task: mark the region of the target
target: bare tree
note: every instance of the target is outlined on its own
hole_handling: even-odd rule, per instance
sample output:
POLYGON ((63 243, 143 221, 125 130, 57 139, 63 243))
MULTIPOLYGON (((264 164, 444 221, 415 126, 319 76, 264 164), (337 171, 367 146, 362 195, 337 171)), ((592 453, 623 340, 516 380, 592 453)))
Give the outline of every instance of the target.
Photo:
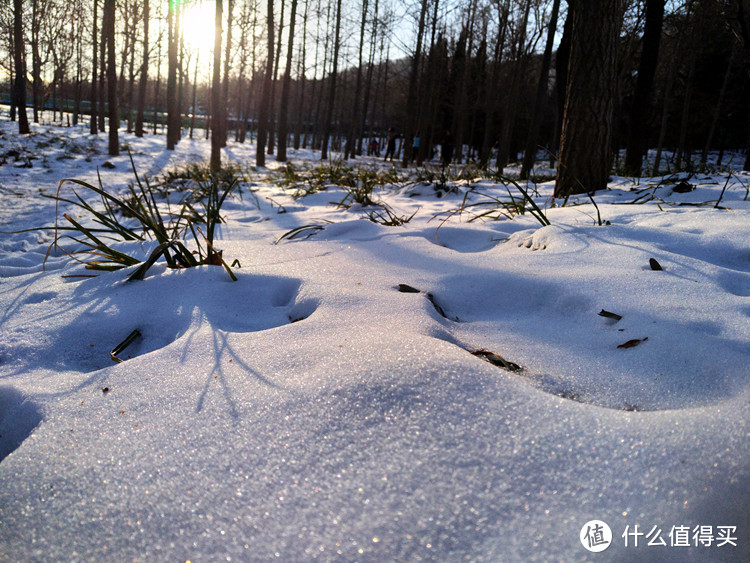
POLYGON ((285 71, 283 79, 282 90, 279 112, 278 137, 277 161, 286 161, 287 157, 287 131, 288 109, 291 86, 291 70, 294 45, 295 23, 297 7, 297 0, 292 0, 287 49, 288 47, 285 71))
POLYGON ((150 13, 148 0, 143 0, 143 54, 141 66, 135 129, 135 136, 142 137, 144 133, 144 115, 148 77, 149 55, 149 25, 150 13))
POLYGON ((19 134, 26 134, 30 133, 30 128, 26 111, 26 80, 25 51, 23 29, 23 4, 22 0, 13 0, 14 18, 13 23, 15 80, 13 92, 14 92, 14 104, 17 108, 18 122, 18 130, 19 134))
POLYGON ((271 86, 274 64, 274 31, 273 0, 268 0, 267 9, 267 38, 268 50, 261 102, 258 120, 258 133, 256 153, 256 163, 258 167, 265 167, 265 152, 268 130, 270 98, 271 96, 271 86))
POLYGON ((531 170, 534 164, 537 147, 537 142, 541 120, 542 106, 543 100, 547 90, 552 54, 552 49, 557 28, 560 0, 553 0, 553 4, 548 27, 548 31, 537 88, 535 96, 532 118, 529 128, 520 175, 520 179, 528 179, 531 170))
POLYGON ((555 197, 564 197, 572 193, 584 193, 606 188, 613 160, 612 145, 612 132, 613 112, 616 94, 616 66, 618 41, 622 18, 622 0, 569 0, 569 17, 573 19, 568 82, 566 89, 566 101, 561 139, 560 162, 555 189, 555 197))
POLYGON ((168 4, 168 12, 167 16, 168 28, 168 65, 167 88, 167 150, 173 150, 179 140, 180 134, 178 129, 180 128, 180 110, 178 105, 177 82, 178 48, 178 33, 177 29, 178 25, 175 10, 175 3, 171 1, 168 4))
POLYGON ((645 0, 646 8, 645 25, 642 48, 634 97, 630 115, 629 131, 625 161, 625 170, 628 175, 640 176, 642 172, 642 162, 643 156, 647 149, 646 126, 650 105, 651 92, 657 64, 664 12, 665 0, 645 0))
POLYGON ((98 94, 97 87, 98 83, 97 79, 98 61, 98 0, 94 0, 93 12, 92 51, 92 68, 91 87, 90 104, 91 108, 90 131, 92 135, 98 134, 98 127, 97 123, 98 117, 97 112, 98 94))
POLYGON ((323 135, 321 149, 321 160, 326 160, 328 157, 328 152, 329 138, 331 134, 333 117, 334 104, 335 100, 339 53, 340 49, 341 23, 341 15, 342 0, 337 0, 336 19, 334 43, 333 63, 333 67, 329 77, 329 92, 325 118, 323 125, 323 135))
POLYGON ((212 108, 211 141, 210 169, 217 172, 221 167, 221 155, 223 122, 225 118, 223 111, 224 104, 222 98, 221 69, 222 27, 223 13, 223 4, 222 0, 216 0, 215 5, 215 16, 213 66, 212 97, 212 108))
POLYGON ((109 135, 108 152, 110 156, 115 156, 119 155, 119 139, 118 135, 119 125, 119 119, 117 97, 117 84, 116 67, 115 44, 115 8, 116 0, 104 0, 103 22, 102 31, 107 50, 107 70, 109 135))

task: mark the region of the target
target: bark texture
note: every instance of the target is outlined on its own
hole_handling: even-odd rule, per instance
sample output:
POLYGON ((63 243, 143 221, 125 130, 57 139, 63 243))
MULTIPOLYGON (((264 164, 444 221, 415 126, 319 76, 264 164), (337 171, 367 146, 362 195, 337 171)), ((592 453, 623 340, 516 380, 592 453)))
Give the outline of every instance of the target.
POLYGON ((612 142, 614 104, 616 100, 617 76, 616 66, 618 41, 622 18, 622 0, 570 0, 569 7, 572 24, 571 48, 561 140, 560 161, 555 189, 555 197, 564 197, 571 193, 584 193, 606 188, 613 159, 612 142))

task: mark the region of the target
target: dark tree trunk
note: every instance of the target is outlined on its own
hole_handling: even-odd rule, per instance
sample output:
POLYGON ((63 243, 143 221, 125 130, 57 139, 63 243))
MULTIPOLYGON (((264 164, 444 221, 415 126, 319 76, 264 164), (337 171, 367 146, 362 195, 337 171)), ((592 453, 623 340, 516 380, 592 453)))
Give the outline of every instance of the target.
POLYGON ((168 65, 167 88, 167 150, 173 150, 179 139, 179 133, 176 128, 180 125, 179 116, 177 89, 177 72, 178 42, 176 34, 177 25, 175 11, 175 3, 170 1, 168 5, 168 65))
POLYGON ((119 139, 118 135, 119 125, 119 119, 117 97, 117 84, 116 67, 115 44, 115 8, 116 0, 105 0, 104 4, 103 21, 103 38, 106 42, 107 52, 108 117, 109 125, 109 133, 108 152, 110 156, 119 156, 119 139))
POLYGON ((136 122, 135 127, 135 136, 142 137, 144 133, 144 117, 148 75, 149 51, 149 20, 150 16, 148 0, 143 0, 143 20, 144 24, 143 47, 143 56, 140 75, 140 79, 138 96, 136 122))
POLYGON ((321 160, 326 160, 328 157, 328 150, 329 138, 331 134, 336 88, 340 42, 341 15, 342 0, 337 0, 336 22, 335 31, 333 61, 333 67, 329 79, 329 93, 325 119, 323 125, 324 128, 321 149, 321 160))
POLYGON ((404 152, 402 165, 404 167, 408 166, 412 159, 413 143, 417 128, 419 113, 417 105, 418 101, 417 84, 419 73, 422 47, 428 4, 427 0, 422 0, 417 36, 417 42, 413 57, 409 80, 409 87, 407 101, 407 111, 406 120, 407 128, 404 143, 404 152))
POLYGON ((216 0, 215 5, 215 31, 213 59, 212 106, 211 143, 210 168, 213 172, 221 169, 221 155, 223 123, 225 119, 225 115, 223 109, 225 102, 222 98, 221 67, 222 28, 223 10, 223 4, 222 0, 216 0))
POLYGON ((26 81, 25 52, 22 15, 23 15, 23 0, 13 0, 14 11, 13 30, 14 65, 15 69, 14 98, 17 109, 18 123, 18 130, 19 134, 30 134, 30 128, 26 111, 26 81))
POLYGON ((526 43, 526 33, 531 5, 531 0, 526 0, 526 3, 520 29, 520 36, 518 40, 516 56, 512 68, 512 72, 509 90, 502 123, 500 139, 498 147, 498 154, 496 164, 498 171, 502 172, 507 164, 509 159, 516 118, 516 110, 518 102, 518 85, 524 72, 524 66, 526 43))
POLYGON ((617 50, 622 17, 622 0, 570 0, 569 7, 572 24, 571 50, 561 142, 560 162, 555 189, 555 197, 565 197, 572 193, 586 193, 606 188, 612 164, 613 107, 616 99, 617 63, 617 50))
POLYGON ((554 0, 552 8, 539 80, 537 84, 533 109, 533 113, 529 129, 520 176, 522 180, 528 179, 530 172, 534 165, 540 126, 542 109, 542 104, 547 91, 550 65, 555 34, 556 34, 560 0, 554 0))
POLYGON ((106 62, 106 42, 103 36, 103 30, 99 42, 99 57, 100 61, 99 70, 99 83, 98 118, 98 128, 101 133, 106 132, 106 107, 105 80, 107 63, 106 62))
POLYGON ((287 160, 287 125, 291 80, 291 70, 293 53, 296 14, 297 6, 297 0, 292 0, 290 19, 287 57, 280 104, 279 111, 277 160, 282 162, 287 160))
POLYGON ((664 0, 646 0, 646 15, 642 49, 633 103, 630 114, 629 132, 625 160, 625 174, 640 177, 642 172, 642 159, 647 149, 648 136, 646 130, 646 124, 650 110, 650 100, 652 87, 657 65, 664 10, 664 0))
POLYGON ((221 146, 225 147, 227 143, 228 129, 228 113, 227 109, 229 101, 229 79, 230 65, 232 46, 232 27, 234 0, 228 0, 227 27, 227 37, 225 49, 224 71, 222 89, 222 113, 220 137, 221 137, 221 146))
POLYGON ((259 167, 265 167, 265 152, 268 129, 271 86, 274 64, 274 37, 273 0, 268 0, 267 11, 267 31, 268 49, 265 73, 258 124, 258 134, 256 152, 256 165, 259 167))
POLYGON ((701 156, 701 166, 705 167, 707 163, 708 152, 710 151, 713 141, 715 135, 716 129, 721 117, 725 97, 732 69, 736 54, 736 47, 733 47, 731 53, 727 66, 720 91, 718 99, 715 106, 714 113, 711 124, 701 156))
POLYGON ((94 135, 98 134, 98 114, 97 110, 98 96, 97 86, 98 54, 98 0, 94 0, 93 15, 92 54, 91 96, 90 97, 91 112, 90 127, 90 134, 94 135))
POLYGON ((267 154, 270 155, 275 152, 276 120, 276 89, 278 73, 278 68, 280 63, 282 42, 284 21, 285 8, 286 4, 285 0, 281 0, 281 7, 279 23, 277 44, 275 53, 273 74, 271 84, 270 107, 268 114, 269 120, 267 146, 267 154))
POLYGON ((41 30, 41 26, 39 22, 39 0, 33 0, 32 5, 31 41, 32 61, 32 91, 33 123, 39 123, 39 113, 41 104, 40 95, 42 86, 41 77, 41 59, 39 49, 39 35, 41 30))

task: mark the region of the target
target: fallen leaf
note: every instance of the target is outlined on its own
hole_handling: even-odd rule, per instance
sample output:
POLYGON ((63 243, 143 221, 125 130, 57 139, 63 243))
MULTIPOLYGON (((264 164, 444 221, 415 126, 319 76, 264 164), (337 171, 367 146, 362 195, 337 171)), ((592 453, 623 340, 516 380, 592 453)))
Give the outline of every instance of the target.
POLYGON ((604 317, 618 321, 622 319, 622 316, 618 314, 607 311, 603 309, 597 314, 600 316, 604 317))
POLYGON ((622 344, 617 346, 618 349, 623 349, 632 348, 649 339, 647 338, 649 337, 645 337, 642 339, 633 339, 626 342, 622 344))

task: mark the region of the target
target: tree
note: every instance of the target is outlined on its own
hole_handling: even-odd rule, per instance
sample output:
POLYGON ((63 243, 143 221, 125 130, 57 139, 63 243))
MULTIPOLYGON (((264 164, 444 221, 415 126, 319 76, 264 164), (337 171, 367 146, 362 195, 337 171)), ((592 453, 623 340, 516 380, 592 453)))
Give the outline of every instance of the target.
POLYGON ((258 133, 256 153, 256 163, 258 167, 265 167, 265 150, 268 131, 269 111, 271 92, 271 86, 274 64, 274 29, 273 6, 273 0, 268 0, 267 9, 267 32, 268 50, 261 102, 258 120, 258 133))
POLYGON ((572 193, 584 193, 606 188, 613 158, 612 145, 613 114, 617 85, 617 52, 619 35, 622 19, 622 0, 569 0, 569 16, 572 20, 571 48, 561 140, 560 161, 554 193, 555 197, 565 197, 572 193))
POLYGON ((117 83, 116 68, 115 45, 115 8, 116 0, 105 0, 104 4, 102 32, 107 51, 107 63, 108 111, 109 131, 108 152, 110 156, 119 156, 119 139, 118 135, 119 123, 119 118, 117 98, 117 83))
POLYGON ((92 50, 92 69, 91 88, 90 103, 91 107, 90 134, 94 135, 98 134, 98 127, 97 122, 98 118, 97 111, 98 95, 97 88, 98 82, 97 78, 98 62, 98 31, 97 27, 98 21, 98 0, 94 0, 93 15, 92 50))
POLYGON ((138 95, 137 110, 135 129, 135 136, 142 137, 144 133, 144 116, 148 75, 149 51, 149 20, 150 16, 148 0, 143 0, 143 55, 140 74, 140 79, 138 95))
POLYGON ((177 88, 178 43, 177 18, 175 12, 175 3, 169 0, 168 7, 168 64, 167 87, 167 150, 173 150, 179 140, 180 134, 179 129, 181 125, 179 111, 177 88))
POLYGON ((329 77, 329 93, 327 106, 323 126, 324 126, 321 150, 321 160, 326 160, 328 157, 328 147, 332 126, 338 68, 338 62, 340 47, 341 14, 342 0, 337 0, 333 61, 333 67, 329 77))
POLYGON ((295 24, 297 5, 297 0, 292 0, 289 30, 288 48, 285 71, 283 79, 282 91, 279 112, 277 161, 281 162, 286 161, 287 143, 287 128, 288 110, 291 82, 291 71, 294 42, 295 24))
POLYGON ((210 161, 210 169, 217 172, 221 167, 221 155, 223 123, 225 120, 223 109, 224 106, 222 98, 221 67, 223 4, 222 0, 216 0, 215 5, 215 27, 213 67, 212 96, 211 150, 210 161))
POLYGON ((417 33, 417 40, 410 73, 407 106, 407 119, 408 127, 406 134, 404 149, 404 154, 402 164, 405 168, 411 162, 412 158, 413 142, 417 127, 419 115, 418 106, 417 82, 419 71, 421 58, 422 44, 424 36, 426 18, 428 6, 427 0, 422 0, 417 33))
POLYGON ((649 111, 652 86, 656 70, 663 21, 665 0, 646 0, 646 12, 643 42, 633 103, 630 114, 629 132, 625 162, 625 170, 627 174, 640 177, 642 170, 642 158, 647 149, 646 122, 649 111))
POLYGON ((553 4, 548 27, 548 32, 542 61, 542 65, 536 91, 531 122, 528 133, 520 175, 520 179, 528 179, 531 170, 534 164, 542 112, 542 103, 547 90, 549 74, 551 63, 552 50, 557 27, 560 0, 553 0, 553 4))
POLYGON ((14 18, 13 25, 15 80, 13 92, 14 92, 14 103, 17 109, 18 115, 19 134, 26 134, 30 133, 30 128, 26 111, 26 76, 25 53, 22 16, 23 14, 23 4, 22 0, 14 0, 14 18))

